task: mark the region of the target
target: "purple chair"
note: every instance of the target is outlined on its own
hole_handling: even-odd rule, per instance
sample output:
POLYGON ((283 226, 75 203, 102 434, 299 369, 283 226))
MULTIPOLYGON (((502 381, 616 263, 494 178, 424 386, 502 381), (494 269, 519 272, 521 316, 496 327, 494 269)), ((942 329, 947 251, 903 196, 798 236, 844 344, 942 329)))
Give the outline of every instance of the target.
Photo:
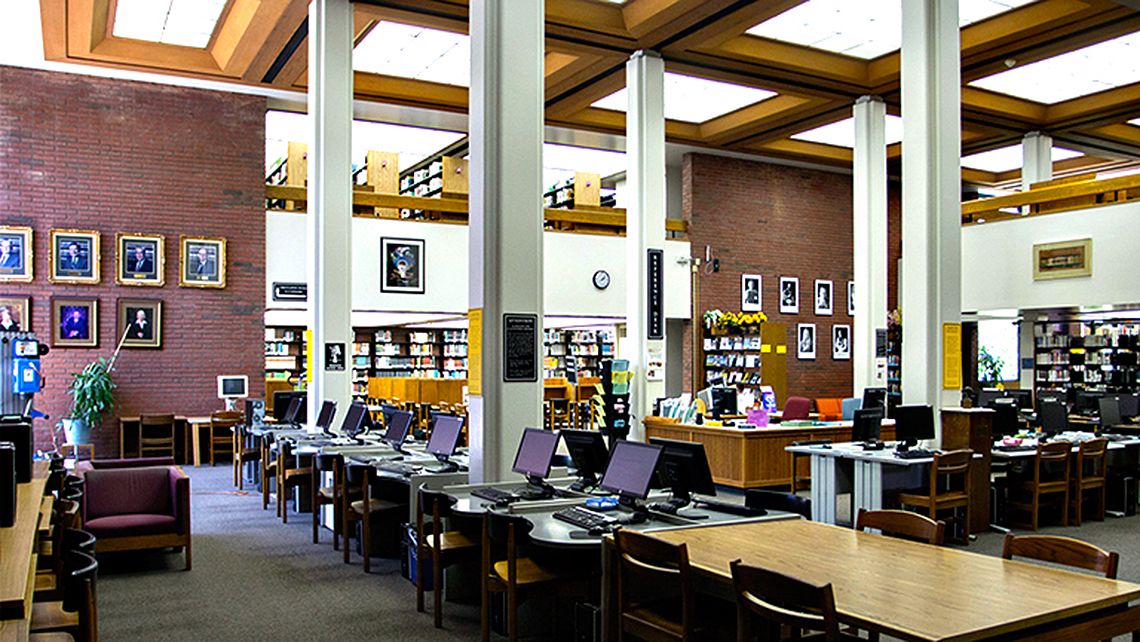
POLYGON ((808 419, 811 411, 812 403, 810 399, 796 396, 791 396, 786 401, 783 411, 781 421, 805 420, 808 419))
POLYGON ((75 474, 82 475, 92 470, 99 470, 117 468, 130 468, 164 466, 175 466, 175 461, 173 457, 144 457, 140 458, 110 459, 81 460, 75 463, 75 474))
POLYGON ((185 547, 185 570, 191 570, 191 545, 189 479, 181 469, 175 466, 94 469, 85 472, 85 491, 82 507, 84 529, 97 536, 99 553, 114 551, 139 550, 173 547, 185 547))

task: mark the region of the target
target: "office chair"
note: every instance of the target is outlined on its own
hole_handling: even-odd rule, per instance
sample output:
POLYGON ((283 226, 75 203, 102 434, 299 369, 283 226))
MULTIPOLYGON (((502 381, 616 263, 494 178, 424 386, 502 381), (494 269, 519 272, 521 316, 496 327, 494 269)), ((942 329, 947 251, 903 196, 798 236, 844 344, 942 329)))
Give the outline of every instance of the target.
POLYGON ((843 418, 843 400, 836 398, 817 398, 815 401, 816 409, 820 416, 820 421, 835 421, 843 418))
POLYGON ((809 418, 812 404, 810 400, 804 397, 792 396, 787 399, 781 417, 781 421, 805 420, 809 418))
POLYGON ((1018 535, 1007 533, 1003 542, 1002 559, 1012 559, 1016 556, 1094 571, 1109 579, 1116 579, 1119 560, 1119 553, 1106 551, 1094 545, 1072 538, 1047 535, 1018 535))
POLYGON ((752 640, 757 638, 756 628, 761 628, 759 640, 782 640, 781 629, 788 628, 794 632, 804 630, 821 631, 823 635, 810 637, 831 642, 861 639, 856 636, 841 632, 831 584, 817 585, 774 571, 744 564, 739 559, 730 563, 737 604, 737 618, 738 640, 752 640))
POLYGON ((854 410, 861 409, 862 399, 857 397, 844 398, 842 402, 842 420, 847 421, 854 420, 854 410))

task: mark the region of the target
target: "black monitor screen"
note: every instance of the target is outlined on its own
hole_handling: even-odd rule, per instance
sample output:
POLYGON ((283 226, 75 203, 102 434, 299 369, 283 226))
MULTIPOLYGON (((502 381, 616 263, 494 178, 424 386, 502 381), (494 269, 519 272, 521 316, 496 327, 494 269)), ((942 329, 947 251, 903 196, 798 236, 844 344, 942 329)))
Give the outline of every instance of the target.
POLYGON ((533 477, 544 478, 549 474, 551 464, 559 439, 559 433, 535 428, 526 428, 523 433, 513 466, 513 472, 533 477))
POLYGON ((1004 397, 1003 391, 993 388, 984 388, 979 392, 978 399, 978 404, 982 407, 990 407, 990 404, 996 399, 1004 397))
POLYGON ((609 463, 600 486, 604 489, 626 497, 644 499, 647 494, 661 455, 662 447, 623 440, 614 444, 609 463))
POLYGON ((1131 418, 1140 414, 1140 397, 1135 394, 1121 394, 1116 396, 1119 403, 1119 408, 1121 416, 1125 418, 1131 418))
POLYGON ((391 424, 392 415, 399 410, 396 406, 389 404, 381 404, 381 413, 384 426, 386 427, 391 424))
POLYGON ((650 438, 649 443, 663 448, 657 470, 662 486, 670 488, 675 496, 686 496, 690 493, 697 493, 711 496, 716 494, 715 486, 712 478, 703 444, 699 443, 658 438, 650 438))
POLYGON ((609 458, 609 453, 601 433, 593 430, 573 430, 567 429, 560 432, 578 475, 582 477, 601 475, 605 471, 609 458))
POLYGON ((862 409, 885 408, 886 402, 886 388, 865 388, 863 392, 863 397, 861 407, 862 409))
POLYGON ((464 419, 453 415, 440 414, 436 417, 431 435, 426 448, 428 453, 439 456, 449 456, 453 454, 458 444, 464 419))
POLYGON ((1076 406, 1074 410, 1082 414, 1093 414, 1099 412, 1099 399, 1103 397, 1103 393, 1086 391, 1081 391, 1077 393, 1075 405, 1076 406))
POLYGON ((316 425, 323 430, 329 427, 331 424, 335 415, 336 407, 336 401, 324 400, 322 404, 317 420, 316 425))
POLYGON ((1116 398, 1105 397, 1098 400, 1099 404, 1099 414, 1101 427, 1105 428, 1121 424, 1122 420, 1120 405, 1116 398))
POLYGON ((713 417, 721 417, 725 415, 734 415, 738 413, 737 402, 737 390, 733 387, 715 387, 710 390, 712 402, 712 406, 709 410, 713 417))
POLYGON ((346 435, 350 437, 356 437, 362 430, 367 417, 367 409, 365 405, 360 403, 352 403, 349 408, 345 416, 341 426, 341 431, 346 435))
POLYGON ((387 424, 383 440, 390 445, 394 447, 398 447, 403 444, 407 436, 412 419, 412 413, 407 411, 395 411, 392 415, 391 419, 387 424))
POLYGON ((993 417, 992 434, 995 440, 1002 437, 1016 434, 1020 427, 1018 416, 1018 410, 1015 403, 999 403, 1007 400, 999 399, 994 402, 991 406, 995 413, 993 417))
POLYGON ((934 412, 931 405, 901 405, 895 408, 896 432, 897 440, 911 443, 925 439, 931 439, 935 438, 934 419, 934 412))
POLYGON ((881 408, 863 409, 855 410, 853 417, 852 440, 858 442, 865 442, 878 440, 880 438, 881 426, 885 411, 881 408))
POLYGON ((1016 400, 1017 407, 1024 409, 1028 409, 1032 408, 1032 390, 1013 389, 1015 390, 1005 390, 1005 397, 1016 400))
POLYGON ((302 415, 301 411, 304 403, 302 397, 294 397, 290 403, 286 412, 284 419, 286 423, 298 423, 299 419, 302 415))

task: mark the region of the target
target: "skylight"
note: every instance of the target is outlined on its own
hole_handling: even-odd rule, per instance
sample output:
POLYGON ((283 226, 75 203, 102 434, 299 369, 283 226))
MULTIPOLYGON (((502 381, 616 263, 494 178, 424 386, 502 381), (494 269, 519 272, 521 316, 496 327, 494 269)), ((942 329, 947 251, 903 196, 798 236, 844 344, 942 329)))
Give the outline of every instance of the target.
MULTIPOLYGON (((749 29, 748 34, 866 59, 872 59, 899 49, 901 45, 901 0, 809 0, 749 29)), ((1027 4, 1034 0, 959 0, 959 26, 965 26, 1027 4)))
POLYGON ((1140 81, 1140 31, 1130 34, 979 79, 968 83, 973 86, 1045 104, 1052 104, 1140 81))
POLYGON ((1135 126, 1140 127, 1140 118, 1136 118, 1129 121, 1127 123, 1135 126))
POLYGON ((626 171, 626 161, 624 152, 618 152, 581 147, 548 143, 543 144, 543 188, 548 189, 561 182, 573 178, 575 172, 590 172, 605 177, 626 171))
MULTIPOLYGON (((967 156, 961 159, 961 165, 968 168, 996 173, 1014 170, 1021 168, 1023 164, 1023 150, 1021 145, 1013 145, 967 156)), ((1051 151, 1051 158, 1053 162, 1083 156, 1081 152, 1059 147, 1053 147, 1051 151)))
POLYGON ((399 77, 410 78, 464 87, 470 85, 470 56, 469 35, 387 21, 380 21, 354 49, 353 66, 355 70, 399 77))
MULTIPOLYGON (((773 92, 756 88, 666 72, 664 82, 664 112, 667 119, 693 123, 701 123, 777 95, 773 92)), ((628 106, 627 90, 623 88, 593 103, 593 107, 625 112, 628 106)))
POLYGON ((117 0, 113 30, 113 37, 142 40, 204 49, 208 44, 227 0, 117 0))
MULTIPOLYGON (((846 119, 792 135, 791 139, 849 148, 854 148, 855 138, 855 128, 854 117, 846 119)), ((903 133, 903 122, 901 117, 887 114, 886 121, 885 141, 888 145, 901 142, 903 133)))

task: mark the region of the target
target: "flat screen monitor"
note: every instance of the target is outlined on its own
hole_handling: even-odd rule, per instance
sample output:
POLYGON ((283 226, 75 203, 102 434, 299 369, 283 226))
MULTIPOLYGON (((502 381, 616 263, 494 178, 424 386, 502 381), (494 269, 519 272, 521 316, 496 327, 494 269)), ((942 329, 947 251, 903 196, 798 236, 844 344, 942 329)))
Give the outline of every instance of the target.
POLYGON ((706 410, 711 413, 713 407, 712 388, 706 388, 697 392, 697 398, 704 402, 706 410))
POLYGON ((1015 400, 1019 409, 1029 409, 1033 407, 1032 398, 1032 391, 1027 389, 1014 389, 1005 391, 1005 397, 1015 400))
POLYGON ((543 479, 548 475, 559 439, 559 433, 535 428, 526 428, 523 433, 512 468, 513 472, 524 475, 531 479, 543 479))
POLYGON ((413 416, 411 412, 405 411, 395 411, 392 415, 391 419, 386 426, 383 441, 396 450, 400 449, 407 437, 413 416))
POLYGON ((1068 412, 1066 407, 1063 403, 1055 402, 1044 402, 1040 404, 1038 412, 1038 419, 1042 432, 1049 434, 1056 434, 1064 431, 1068 429, 1068 412))
POLYGON ((368 419, 368 414, 367 407, 361 403, 357 402, 351 404, 345 415, 341 425, 341 431, 350 438, 354 438, 362 432, 368 419))
POLYGON ((934 419, 934 412, 932 406, 920 404, 902 405, 895 408, 896 436, 899 441, 913 446, 918 440, 931 439, 935 438, 934 419))
POLYGON ((880 407, 868 409, 859 409, 854 411, 852 433, 852 440, 856 442, 868 442, 879 441, 881 429, 881 424, 884 417, 884 409, 880 407))
POLYGON ((381 413, 383 424, 386 428, 391 422, 391 418, 395 412, 399 411, 399 408, 390 404, 381 404, 381 413))
POLYGON ((1079 414, 1088 415, 1096 414, 1099 410, 1099 399, 1103 397, 1104 393, 1100 392, 1084 391, 1079 391, 1076 396, 1074 411, 1079 414))
POLYGON ((609 453, 602 435, 598 430, 577 430, 565 429, 560 431, 561 437, 565 443, 575 469, 584 486, 596 486, 598 476, 604 473, 609 460, 609 453))
POLYGON ((602 489, 618 494, 624 500, 640 500, 646 497, 663 449, 659 446, 622 440, 614 444, 609 463, 600 485, 602 489))
MULTIPOLYGON (((307 399, 307 393, 303 391, 278 391, 273 393, 273 416, 280 422, 284 421, 292 400, 296 398, 307 399)), ((303 417, 305 413, 301 413, 303 417)))
POLYGON ((692 493, 715 496, 716 490, 711 474, 703 444, 694 442, 657 438, 650 438, 649 444, 663 447, 657 468, 657 474, 661 481, 661 485, 670 489, 673 499, 680 503, 689 503, 692 493))
POLYGON ((990 406, 994 411, 994 415, 992 421, 992 435, 995 440, 1002 437, 1016 434, 1020 428, 1019 415, 1017 406, 1014 399, 998 399, 990 406))
POLYGON ((1098 400, 1099 409, 1100 425, 1102 429, 1109 428, 1121 424, 1122 420, 1120 405, 1117 399, 1110 397, 1103 397, 1098 400))
POLYGON ((317 418, 316 425, 320 430, 327 432, 334 418, 336 410, 336 401, 324 400, 317 418))
POLYGON ((1066 404, 1066 396, 1064 393, 1056 392, 1040 392, 1037 397, 1037 408, 1039 412, 1042 405, 1048 403, 1066 404))
POLYGON ((727 387, 715 387, 710 389, 710 393, 712 404, 709 410, 712 417, 717 418, 727 415, 737 415, 737 391, 735 387, 725 386, 727 387))
POLYGON ((885 410, 887 393, 885 388, 874 387, 864 388, 861 409, 884 408, 885 410))
POLYGON ((978 400, 979 407, 989 407, 993 400, 1004 396, 1003 391, 995 388, 984 388, 979 391, 978 400))
POLYGON ((248 376, 244 375, 223 375, 217 377, 218 397, 222 399, 244 398, 248 396, 248 376))
POLYGON ((1140 396, 1133 394, 1119 394, 1115 396, 1119 404, 1120 413, 1123 418, 1129 419, 1137 416, 1140 412, 1140 396))
POLYGON ((305 402, 303 397, 293 397, 289 404, 284 417, 284 422, 292 424, 299 423, 304 416, 305 402))
POLYGON ((432 432, 426 447, 427 452, 437 457, 448 457, 454 454, 459 442, 463 424, 463 418, 448 414, 438 414, 435 419, 432 432))

